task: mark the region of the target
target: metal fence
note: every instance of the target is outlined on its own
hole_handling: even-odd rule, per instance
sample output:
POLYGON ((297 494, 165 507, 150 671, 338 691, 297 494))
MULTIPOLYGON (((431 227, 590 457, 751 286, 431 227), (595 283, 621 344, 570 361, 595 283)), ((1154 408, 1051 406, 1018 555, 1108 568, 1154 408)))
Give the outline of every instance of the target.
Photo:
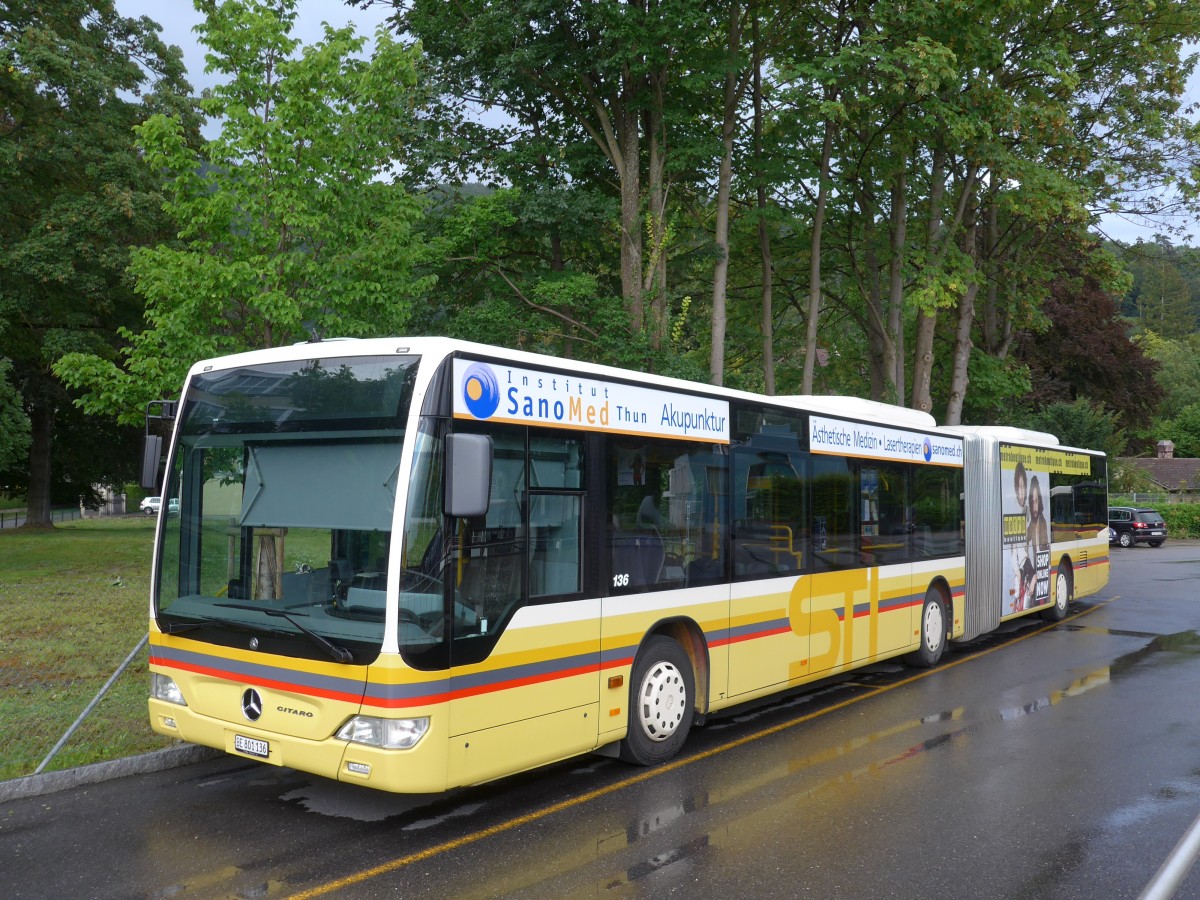
POLYGON ((1109 493, 1109 506, 1145 506, 1149 507, 1188 503, 1200 503, 1200 494, 1176 492, 1172 493, 1164 492, 1160 493, 1109 493))
MULTIPOLYGON (((0 510, 0 528, 13 527, 19 527, 26 522, 26 509, 13 509, 11 510, 0 510)), ((51 510, 51 521, 56 522, 62 522, 81 519, 81 511, 79 507, 63 507, 51 510)))

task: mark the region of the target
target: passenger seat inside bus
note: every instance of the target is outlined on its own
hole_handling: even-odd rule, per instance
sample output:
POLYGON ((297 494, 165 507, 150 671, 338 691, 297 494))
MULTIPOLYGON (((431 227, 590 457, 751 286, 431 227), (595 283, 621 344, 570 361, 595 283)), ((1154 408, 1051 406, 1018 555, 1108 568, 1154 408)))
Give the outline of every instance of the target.
POLYGON ((665 549, 663 539, 656 529, 644 529, 638 532, 617 532, 610 535, 614 574, 629 576, 629 587, 645 587, 659 582, 665 558, 665 549))
POLYGON ((458 587, 456 600, 474 610, 480 625, 480 633, 491 633, 503 621, 509 609, 519 601, 521 596, 521 555, 513 545, 505 548, 491 547, 486 555, 475 556, 466 560, 462 580, 458 587))

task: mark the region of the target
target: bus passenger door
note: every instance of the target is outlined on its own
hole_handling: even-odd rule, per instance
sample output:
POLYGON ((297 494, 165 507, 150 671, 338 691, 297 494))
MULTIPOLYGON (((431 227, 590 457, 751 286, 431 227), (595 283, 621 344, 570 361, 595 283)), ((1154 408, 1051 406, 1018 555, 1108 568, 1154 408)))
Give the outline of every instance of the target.
POLYGON ((598 728, 599 601, 584 599, 584 537, 583 438, 536 429, 505 428, 493 430, 495 453, 490 505, 485 517, 454 520, 451 584, 454 635, 451 642, 450 783, 475 783, 590 750, 595 746, 598 728))
POLYGON ((910 643, 911 543, 911 516, 907 473, 902 465, 829 456, 813 459, 813 567, 810 630, 812 637, 812 670, 813 674, 861 663, 896 651, 910 643))

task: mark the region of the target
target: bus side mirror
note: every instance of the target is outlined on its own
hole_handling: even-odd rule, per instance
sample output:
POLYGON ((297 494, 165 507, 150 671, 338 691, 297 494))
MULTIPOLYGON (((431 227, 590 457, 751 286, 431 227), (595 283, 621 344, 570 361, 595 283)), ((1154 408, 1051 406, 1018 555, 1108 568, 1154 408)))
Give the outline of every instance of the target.
POLYGON ((141 487, 148 490, 157 490, 159 469, 162 461, 162 437, 149 433, 150 420, 173 421, 176 417, 179 401, 162 399, 148 402, 145 410, 146 430, 143 452, 140 483, 141 487))
POLYGON ((156 489, 157 485, 159 468, 162 454, 162 437, 157 435, 145 435, 140 482, 141 487, 150 490, 156 489))
POLYGON ((489 508, 493 455, 493 442, 489 435, 463 433, 451 433, 446 438, 446 481, 445 512, 448 516, 470 518, 485 516, 489 508))

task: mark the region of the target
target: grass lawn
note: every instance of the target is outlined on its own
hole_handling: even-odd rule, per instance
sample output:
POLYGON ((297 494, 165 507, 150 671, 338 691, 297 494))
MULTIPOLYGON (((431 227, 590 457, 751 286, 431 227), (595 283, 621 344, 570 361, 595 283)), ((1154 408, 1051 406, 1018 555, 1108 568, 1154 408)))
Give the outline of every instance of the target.
MULTIPOLYGON (((150 517, 132 516, 121 518, 74 521, 46 530, 0 529, 0 747, 0 781, 31 773, 147 632, 151 552, 155 521, 150 517)), ((147 714, 148 670, 144 648, 49 766, 50 771, 162 748, 174 742, 151 732, 147 714)))

